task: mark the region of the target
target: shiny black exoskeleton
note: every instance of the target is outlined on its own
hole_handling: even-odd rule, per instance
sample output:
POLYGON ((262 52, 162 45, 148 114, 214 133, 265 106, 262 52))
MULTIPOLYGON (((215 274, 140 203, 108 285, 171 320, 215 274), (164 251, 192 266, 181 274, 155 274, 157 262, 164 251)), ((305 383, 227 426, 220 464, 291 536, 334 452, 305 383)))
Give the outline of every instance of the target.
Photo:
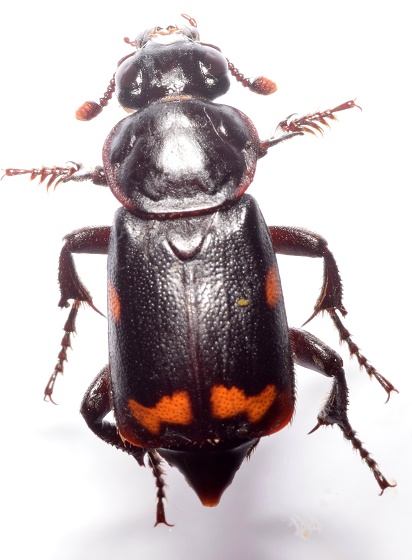
POLYGON ((7 175, 27 173, 52 183, 91 179, 96 184, 107 185, 122 205, 115 215, 114 225, 80 229, 66 236, 59 263, 60 306, 65 307, 73 300, 57 365, 44 394, 51 399, 56 377, 62 370, 81 301, 94 307, 91 297, 74 268, 72 253, 108 253, 109 364, 98 375, 85 395, 81 410, 90 428, 103 440, 128 453, 141 464, 147 454, 158 487, 157 522, 166 523, 163 507, 164 487, 159 457, 179 468, 205 505, 215 506, 242 463, 262 437, 283 429, 293 417, 295 402, 294 362, 334 379, 316 426, 336 424, 370 467, 382 491, 390 485, 352 430, 347 417, 348 393, 341 357, 306 331, 288 327, 275 253, 324 258, 324 282, 312 317, 324 310, 330 315, 342 339, 370 375, 375 377, 389 394, 395 389, 360 353, 337 313, 347 314, 342 302, 342 285, 335 261, 323 237, 299 228, 267 227, 254 198, 244 193, 252 181, 258 159, 279 142, 320 128, 338 112, 356 106, 352 100, 331 110, 280 123, 284 135, 261 141, 252 122, 240 110, 212 102, 229 89, 229 73, 255 93, 271 94, 277 86, 267 78, 247 79, 227 60, 216 46, 201 43, 194 19, 186 16, 189 26, 148 29, 135 40, 137 52, 124 58, 100 103, 86 102, 77 112, 78 119, 89 120, 101 111, 115 91, 121 105, 136 111, 116 125, 103 145, 103 167, 87 173, 76 164, 67 168, 45 168, 41 170, 6 170, 7 175), (112 409, 116 424, 103 419, 112 409))
POLYGON ((113 392, 112 403, 120 435, 134 446, 157 449, 159 454, 181 469, 206 505, 215 505, 245 456, 261 436, 278 430, 289 422, 294 409, 294 377, 288 330, 272 240, 254 199, 243 195, 253 178, 260 151, 259 135, 250 120, 237 109, 211 102, 229 88, 228 64, 219 50, 193 41, 193 36, 174 30, 172 34, 151 33, 136 54, 122 62, 116 74, 116 96, 128 109, 141 109, 118 124, 110 134, 103 149, 105 173, 111 190, 123 205, 115 217, 109 245, 109 321, 110 375, 113 392), (199 481, 199 468, 192 465, 200 459, 206 472, 199 481))

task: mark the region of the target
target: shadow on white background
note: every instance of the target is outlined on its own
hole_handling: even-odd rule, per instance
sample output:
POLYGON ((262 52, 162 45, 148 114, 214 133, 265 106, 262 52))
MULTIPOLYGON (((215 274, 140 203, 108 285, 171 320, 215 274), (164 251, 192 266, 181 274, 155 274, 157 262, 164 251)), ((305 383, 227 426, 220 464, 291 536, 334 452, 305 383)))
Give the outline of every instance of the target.
MULTIPOLYGON (((101 162, 101 145, 112 126, 124 115, 115 101, 92 123, 76 122, 72 113, 84 100, 101 97, 119 59, 131 50, 121 40, 155 24, 178 22, 181 11, 196 17, 202 40, 220 46, 227 57, 247 76, 264 74, 277 82, 280 90, 269 98, 260 98, 235 83, 222 102, 238 107, 250 116, 265 139, 287 115, 329 108, 355 97, 364 110, 344 112, 322 138, 297 138, 274 149, 261 161, 250 193, 256 197, 269 224, 304 226, 325 236, 339 264, 345 288, 346 325, 373 364, 401 390, 386 406, 384 391, 349 359, 347 349, 342 347, 351 395, 350 420, 388 478, 397 480, 398 486, 381 497, 372 475, 336 429, 323 429, 308 437, 329 384, 326 378, 298 369, 298 407, 292 426, 262 441, 252 459, 242 467, 218 508, 204 509, 178 472, 168 468, 167 517, 176 527, 154 527, 155 489, 151 471, 139 468, 131 458, 101 443, 86 427, 77 410, 85 389, 107 360, 106 320, 88 310, 81 313, 65 376, 57 382, 57 408, 42 401, 43 388, 53 368, 66 315, 58 310, 57 261, 63 235, 85 225, 110 224, 117 204, 110 192, 89 184, 60 186, 54 194, 24 179, 5 179, 0 185, 1 273, 2 453, 1 469, 2 557, 9 560, 37 557, 48 560, 129 558, 307 560, 408 560, 411 556, 409 533, 412 520, 410 374, 410 146, 410 32, 405 2, 337 3, 322 1, 254 2, 253 7, 211 0, 201 5, 175 1, 106 3, 93 1, 62 4, 39 0, 2 7, 1 62, 2 91, 0 167, 32 167, 78 161, 92 167, 101 162)), ((300 326, 310 314, 321 284, 322 262, 284 257, 279 259, 290 325, 300 326)), ((80 257, 77 264, 98 308, 105 309, 105 257, 80 257)), ((308 329, 338 350, 338 337, 327 317, 313 321, 308 329)))

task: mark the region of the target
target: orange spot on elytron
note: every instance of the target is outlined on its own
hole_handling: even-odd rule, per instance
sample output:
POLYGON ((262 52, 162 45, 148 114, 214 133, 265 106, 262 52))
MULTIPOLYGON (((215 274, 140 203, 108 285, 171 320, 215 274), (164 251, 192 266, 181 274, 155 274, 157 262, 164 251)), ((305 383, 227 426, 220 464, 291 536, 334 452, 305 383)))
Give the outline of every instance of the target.
POLYGON ((271 266, 268 271, 266 276, 265 287, 266 301, 270 308, 274 308, 281 293, 281 288, 278 276, 275 267, 271 266))
POLYGON ((108 292, 108 296, 109 310, 116 324, 120 321, 121 310, 121 306, 119 297, 116 289, 114 285, 109 281, 108 292))
POLYGON ((224 419, 232 417, 242 413, 246 414, 249 421, 253 423, 258 421, 262 418, 274 401, 276 394, 276 387, 273 385, 268 385, 257 395, 248 397, 243 390, 236 387, 227 388, 222 385, 212 387, 211 396, 212 415, 217 418, 224 419))
POLYGON ((153 434, 159 434, 162 423, 166 423, 186 425, 190 424, 193 420, 193 416, 190 401, 189 395, 187 391, 177 391, 171 396, 163 396, 154 407, 147 407, 142 405, 133 399, 129 399, 128 403, 131 411, 136 420, 145 428, 153 434))

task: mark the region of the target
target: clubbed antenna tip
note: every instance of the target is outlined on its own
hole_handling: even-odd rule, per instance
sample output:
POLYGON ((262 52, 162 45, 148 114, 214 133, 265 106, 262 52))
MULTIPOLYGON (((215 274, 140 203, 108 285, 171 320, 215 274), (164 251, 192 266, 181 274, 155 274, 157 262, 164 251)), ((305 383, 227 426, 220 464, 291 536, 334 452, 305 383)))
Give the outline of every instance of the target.
POLYGON ((102 98, 99 99, 99 103, 92 101, 87 101, 75 112, 76 119, 83 121, 90 121, 102 112, 103 108, 107 106, 109 101, 112 97, 115 90, 115 74, 114 74, 102 98))
POLYGON ((259 76, 253 80, 247 78, 227 59, 228 64, 228 68, 233 77, 245 87, 246 87, 255 93, 262 95, 269 95, 277 91, 277 87, 276 83, 269 79, 263 76, 259 76))
POLYGON ((104 108, 97 103, 92 101, 87 101, 80 106, 77 110, 75 114, 77 120, 85 121, 89 121, 96 117, 96 116, 102 112, 103 109, 104 108))

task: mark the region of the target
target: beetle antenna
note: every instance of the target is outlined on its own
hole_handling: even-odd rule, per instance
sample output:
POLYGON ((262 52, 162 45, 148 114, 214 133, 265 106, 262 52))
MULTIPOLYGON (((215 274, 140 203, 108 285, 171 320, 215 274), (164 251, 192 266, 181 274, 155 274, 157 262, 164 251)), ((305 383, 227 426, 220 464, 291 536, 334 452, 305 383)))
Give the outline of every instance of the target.
POLYGON ((99 103, 92 101, 86 101, 82 106, 78 108, 75 114, 76 119, 83 121, 89 121, 96 117, 96 116, 100 114, 104 107, 108 106, 108 103, 112 97, 115 90, 115 74, 114 74, 102 98, 99 99, 99 103))
POLYGON ((129 46, 135 47, 137 46, 136 41, 132 40, 128 37, 124 37, 124 39, 123 39, 125 43, 131 45, 129 46))
POLYGON ((195 19, 190 16, 186 14, 181 14, 181 18, 182 17, 188 21, 191 26, 197 28, 197 23, 195 19))
POLYGON ((228 68, 233 77, 245 87, 256 93, 263 95, 269 95, 277 91, 277 87, 276 83, 269 79, 263 76, 260 76, 252 80, 250 78, 246 78, 227 58, 228 68))

